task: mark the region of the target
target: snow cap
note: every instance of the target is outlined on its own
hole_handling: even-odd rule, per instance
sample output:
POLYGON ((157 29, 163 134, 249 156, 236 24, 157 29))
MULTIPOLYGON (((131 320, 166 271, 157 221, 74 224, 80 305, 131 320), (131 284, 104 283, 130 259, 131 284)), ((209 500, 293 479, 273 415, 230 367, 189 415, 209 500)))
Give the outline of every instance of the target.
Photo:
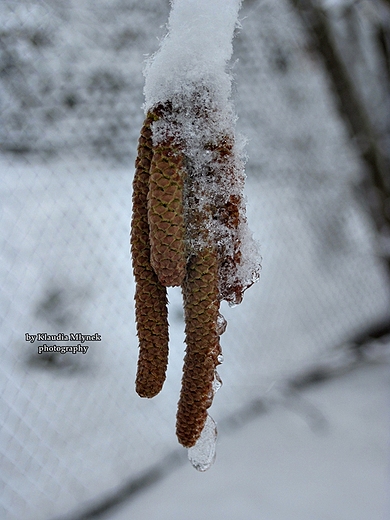
POLYGON ((176 94, 201 82, 214 86, 216 91, 227 100, 231 91, 231 78, 225 71, 227 61, 232 57, 232 40, 237 21, 241 0, 172 0, 172 7, 168 23, 168 33, 162 42, 159 51, 148 60, 144 73, 146 78, 144 91, 145 97, 145 111, 159 103, 171 99, 176 94))

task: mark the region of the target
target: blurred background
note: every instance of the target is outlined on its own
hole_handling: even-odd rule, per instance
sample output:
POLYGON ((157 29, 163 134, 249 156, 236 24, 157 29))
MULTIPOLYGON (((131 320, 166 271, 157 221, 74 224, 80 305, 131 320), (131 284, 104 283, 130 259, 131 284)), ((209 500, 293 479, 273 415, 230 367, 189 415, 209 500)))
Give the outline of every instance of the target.
POLYGON ((134 286, 129 251, 132 185, 137 141, 143 118, 143 69, 145 57, 155 52, 165 32, 170 8, 169 0, 3 0, 0 4, 0 169, 2 284, 1 294, 1 403, 3 423, 0 446, 1 518, 8 520, 50 520, 174 518, 289 520, 379 520, 388 516, 389 421, 390 247, 390 4, 384 0, 244 0, 231 63, 239 132, 247 138, 247 217, 263 256, 261 281, 248 291, 241 306, 221 308, 229 325, 221 340, 225 360, 219 369, 223 384, 210 411, 218 425, 220 436, 216 464, 204 475, 193 470, 175 437, 175 418, 184 352, 181 290, 169 290, 170 360, 164 391, 152 400, 141 400, 133 390, 138 346, 134 322, 134 286), (26 341, 26 334, 99 334, 102 341, 90 342, 87 354, 37 353, 37 345, 58 345, 59 341, 26 341))

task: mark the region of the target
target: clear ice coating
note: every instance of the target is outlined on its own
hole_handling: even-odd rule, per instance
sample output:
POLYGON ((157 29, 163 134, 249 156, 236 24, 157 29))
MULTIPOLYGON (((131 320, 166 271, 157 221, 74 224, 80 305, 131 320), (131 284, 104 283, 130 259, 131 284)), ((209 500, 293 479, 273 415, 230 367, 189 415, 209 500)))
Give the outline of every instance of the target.
POLYGON ((222 314, 218 314, 217 321, 217 331, 218 335, 222 335, 226 330, 227 326, 227 322, 223 315, 222 314))
POLYGON ((217 431, 217 427, 215 422, 210 415, 208 415, 204 427, 198 440, 194 446, 188 449, 188 457, 193 467, 198 471, 203 472, 209 469, 215 461, 216 453, 217 431))
POLYGON ((212 384, 213 394, 215 395, 216 392, 222 387, 223 383, 216 369, 214 372, 214 379, 212 384))

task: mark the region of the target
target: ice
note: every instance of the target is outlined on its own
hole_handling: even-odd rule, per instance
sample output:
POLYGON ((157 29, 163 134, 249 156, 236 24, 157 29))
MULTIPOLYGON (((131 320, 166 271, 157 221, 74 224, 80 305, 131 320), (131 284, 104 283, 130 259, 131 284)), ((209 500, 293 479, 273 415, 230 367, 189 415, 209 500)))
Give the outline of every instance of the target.
POLYGON ((219 314, 217 320, 217 331, 218 335, 222 335, 226 330, 227 326, 227 322, 223 315, 221 314, 219 314))
POLYGON ((215 369, 213 384, 212 383, 213 394, 215 395, 216 392, 222 387, 223 383, 220 377, 218 372, 215 369))
POLYGON ((216 453, 217 431, 216 423, 215 422, 210 415, 208 415, 204 427, 198 440, 194 446, 188 449, 188 457, 191 463, 196 470, 203 472, 209 469, 215 461, 216 453))

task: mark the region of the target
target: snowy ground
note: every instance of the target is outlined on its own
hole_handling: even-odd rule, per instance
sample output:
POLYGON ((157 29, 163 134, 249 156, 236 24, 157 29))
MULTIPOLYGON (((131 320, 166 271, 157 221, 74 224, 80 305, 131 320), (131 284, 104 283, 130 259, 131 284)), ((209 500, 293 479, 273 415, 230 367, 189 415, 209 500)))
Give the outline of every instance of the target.
MULTIPOLYGON (((221 437, 215 466, 206 474, 197 474, 188 464, 151 492, 137 498, 123 518, 168 515, 172 518, 190 518, 193 510, 206 517, 240 518, 245 505, 248 518, 281 519, 380 519, 387 448, 385 398, 389 383, 387 367, 371 367, 304 393, 327 420, 325 430, 313 433, 305 418, 281 406, 228 437, 222 422, 251 399, 271 395, 289 377, 324 359, 336 363, 344 357, 341 349, 333 349, 361 327, 387 314, 390 300, 386 276, 376 256, 375 242, 369 217, 354 194, 360 179, 359 161, 336 114, 320 65, 305 49, 299 24, 282 1, 274 2, 248 2, 242 10, 243 29, 235 41, 236 103, 240 130, 248 136, 248 220, 261 247, 263 266, 261 282, 248 291, 241 306, 222 309, 229 325, 221 340, 225 360, 219 371, 224 383, 210 412, 220 426, 221 437)), ((133 286, 128 244, 133 156, 124 166, 111 166, 95 156, 93 160, 76 145, 83 130, 98 132, 101 121, 90 118, 89 105, 80 103, 80 111, 57 121, 57 130, 31 125, 43 142, 62 143, 55 158, 26 155, 1 157, 1 231, 3 283, 0 304, 4 321, 1 328, 2 417, 6 418, 0 448, 3 488, 1 517, 7 520, 46 520, 78 511, 160 460, 177 447, 174 428, 183 354, 183 324, 180 291, 170 291, 171 354, 167 381, 161 394, 151 401, 139 400, 134 391, 137 344, 134 325, 133 286), (101 344, 91 344, 88 353, 47 359, 37 356, 36 345, 25 342, 25 332, 102 334, 101 344)), ((134 153, 141 119, 142 58, 166 19, 150 2, 129 12, 130 30, 110 69, 111 44, 119 26, 125 36, 127 5, 118 1, 122 8, 118 19, 103 1, 98 3, 91 26, 87 3, 63 16, 60 59, 36 62, 65 69, 72 66, 71 32, 65 21, 76 19, 77 45, 83 46, 99 27, 97 20, 107 14, 108 43, 102 38, 97 53, 78 53, 73 78, 79 96, 89 93, 82 80, 103 57, 107 70, 137 71, 134 91, 124 89, 127 97, 115 109, 133 122, 130 131, 125 125, 120 136, 134 153), (143 33, 149 46, 143 51, 143 33)), ((103 111, 110 116, 113 93, 103 111)), ((92 95, 95 110, 104 99, 92 95)), ((27 111, 32 122, 39 111, 27 111)))
POLYGON ((221 438, 218 448, 218 458, 214 467, 204 474, 195 473, 189 466, 182 466, 153 487, 107 517, 111 520, 157 518, 164 520, 184 518, 188 520, 222 518, 229 520, 244 518, 248 520, 384 520, 389 517, 390 507, 388 491, 390 481, 389 472, 389 393, 390 373, 389 364, 374 364, 305 391, 301 396, 306 407, 314 407, 310 412, 318 416, 314 420, 302 409, 291 409, 281 406, 259 417, 231 435, 221 438))

